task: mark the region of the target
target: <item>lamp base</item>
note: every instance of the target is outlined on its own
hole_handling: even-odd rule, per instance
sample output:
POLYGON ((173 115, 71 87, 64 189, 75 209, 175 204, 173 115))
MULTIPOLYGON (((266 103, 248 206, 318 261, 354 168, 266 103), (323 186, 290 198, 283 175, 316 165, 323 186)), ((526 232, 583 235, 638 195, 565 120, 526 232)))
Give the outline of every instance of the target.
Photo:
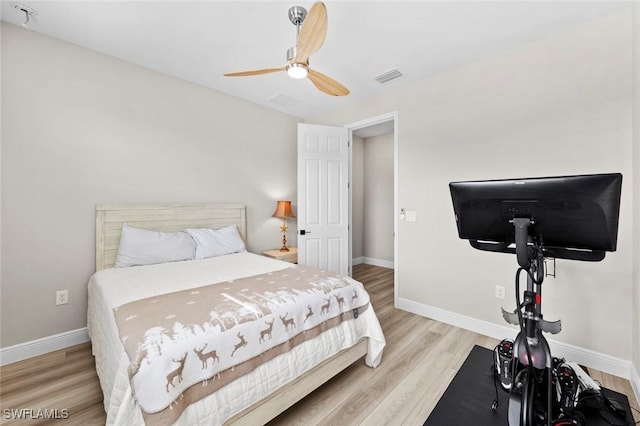
POLYGON ((287 244, 286 234, 287 228, 286 223, 284 217, 283 219, 283 226, 281 227, 282 235, 283 233, 282 241, 282 245, 280 249, 281 252, 284 252, 289 251, 287 244))

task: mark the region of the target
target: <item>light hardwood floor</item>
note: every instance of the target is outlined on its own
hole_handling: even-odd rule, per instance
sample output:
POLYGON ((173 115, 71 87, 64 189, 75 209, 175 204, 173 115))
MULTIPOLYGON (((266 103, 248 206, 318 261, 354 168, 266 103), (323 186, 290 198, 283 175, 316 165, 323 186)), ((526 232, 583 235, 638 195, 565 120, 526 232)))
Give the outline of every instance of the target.
MULTIPOLYGON (((357 362, 270 423, 274 425, 308 425, 312 424, 343 425, 361 424, 372 425, 422 425, 471 349, 476 344, 491 349, 497 344, 496 340, 393 308, 393 270, 367 265, 359 265, 354 268, 354 277, 365 284, 384 331, 387 342, 381 365, 375 369, 368 368, 361 362, 357 362)), ((38 422, 22 420, 16 421, 8 420, 6 410, 23 408, 48 409, 68 410, 69 418, 53 424, 78 425, 102 425, 105 421, 102 398, 89 343, 0 368, 0 424, 30 425, 38 422)), ((590 369, 590 375, 604 386, 627 395, 634 406, 639 409, 628 381, 590 369)))

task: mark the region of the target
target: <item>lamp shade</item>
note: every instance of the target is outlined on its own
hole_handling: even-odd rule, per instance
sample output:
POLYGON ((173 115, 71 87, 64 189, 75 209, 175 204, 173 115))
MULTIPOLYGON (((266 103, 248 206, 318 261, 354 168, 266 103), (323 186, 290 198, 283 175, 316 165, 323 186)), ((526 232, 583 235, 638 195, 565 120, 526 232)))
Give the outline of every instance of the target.
POLYGON ((272 216, 284 219, 287 218, 295 218, 295 217, 292 211, 291 205, 291 201, 277 201, 277 206, 275 211, 272 216))

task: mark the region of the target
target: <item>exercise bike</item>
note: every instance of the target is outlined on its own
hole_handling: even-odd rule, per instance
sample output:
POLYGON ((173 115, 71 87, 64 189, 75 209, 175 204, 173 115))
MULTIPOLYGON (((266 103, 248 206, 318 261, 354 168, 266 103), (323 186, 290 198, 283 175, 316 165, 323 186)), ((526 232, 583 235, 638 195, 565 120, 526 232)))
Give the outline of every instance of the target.
POLYGON ((619 173, 459 182, 450 182, 450 188, 459 237, 468 240, 472 247, 485 251, 516 254, 518 269, 516 275, 516 294, 517 304, 515 312, 501 312, 508 323, 519 326, 520 330, 512 346, 505 348, 512 353, 508 377, 502 377, 504 390, 509 389, 508 426, 553 426, 557 416, 567 414, 554 408, 554 363, 544 332, 555 334, 561 331, 561 321, 545 321, 542 314, 542 284, 545 276, 544 259, 549 258, 596 262, 603 260, 606 252, 616 251, 622 177, 619 173), (520 278, 523 270, 527 277, 527 284, 520 301, 520 278))

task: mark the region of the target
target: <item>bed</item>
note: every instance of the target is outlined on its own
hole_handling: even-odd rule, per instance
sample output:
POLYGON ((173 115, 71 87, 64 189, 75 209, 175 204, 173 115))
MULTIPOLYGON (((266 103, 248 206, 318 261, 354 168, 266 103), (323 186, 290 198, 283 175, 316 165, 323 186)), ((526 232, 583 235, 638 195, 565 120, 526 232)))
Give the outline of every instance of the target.
MULTIPOLYGON (((126 314, 126 307, 149 300, 153 303, 169 294, 196 294, 203 288, 215 288, 227 297, 230 290, 246 291, 247 280, 264 276, 288 276, 308 268, 245 252, 208 258, 130 267, 115 267, 123 225, 151 231, 176 232, 191 228, 218 229, 232 226, 246 242, 246 215, 244 206, 233 204, 112 204, 96 206, 96 272, 89 281, 88 326, 107 415, 107 424, 167 424, 167 419, 180 425, 243 424, 262 424, 272 419, 348 366, 364 357, 366 365, 374 367, 380 362, 385 341, 373 307, 369 304, 359 311, 348 305, 340 315, 343 319, 325 328, 326 321, 297 334, 308 336, 293 345, 282 343, 290 350, 278 352, 270 348, 264 361, 240 376, 243 364, 223 370, 239 376, 219 382, 220 373, 200 382, 186 383, 187 388, 195 391, 218 381, 215 390, 198 397, 192 403, 179 405, 187 390, 161 411, 168 416, 150 415, 142 410, 137 400, 143 401, 143 390, 132 390, 132 366, 149 369, 146 362, 135 363, 133 355, 125 350, 126 345, 135 346, 118 326, 137 315, 126 314), (219 284, 226 285, 223 293, 219 284)), ((189 354, 192 365, 202 360, 202 374, 207 374, 204 368, 221 361, 206 343, 189 354)), ((302 325, 312 312, 311 304, 305 303, 309 314, 295 323, 285 314, 279 317, 286 332, 302 325)), ((176 386, 182 386, 180 377, 167 375, 167 395, 176 386)), ((362 290, 368 301, 368 296, 361 285, 345 276, 344 281, 356 286, 351 300, 362 290)), ((238 330, 235 346, 241 353, 245 348, 244 335, 238 330)), ((167 362, 184 367, 185 361, 174 357, 167 362)), ((260 345, 272 337, 263 330, 260 336, 260 345)), ((336 306, 342 297, 333 295, 336 306)), ((270 323, 257 313, 265 325, 270 323)), ((296 289, 296 295, 305 293, 296 289)))

